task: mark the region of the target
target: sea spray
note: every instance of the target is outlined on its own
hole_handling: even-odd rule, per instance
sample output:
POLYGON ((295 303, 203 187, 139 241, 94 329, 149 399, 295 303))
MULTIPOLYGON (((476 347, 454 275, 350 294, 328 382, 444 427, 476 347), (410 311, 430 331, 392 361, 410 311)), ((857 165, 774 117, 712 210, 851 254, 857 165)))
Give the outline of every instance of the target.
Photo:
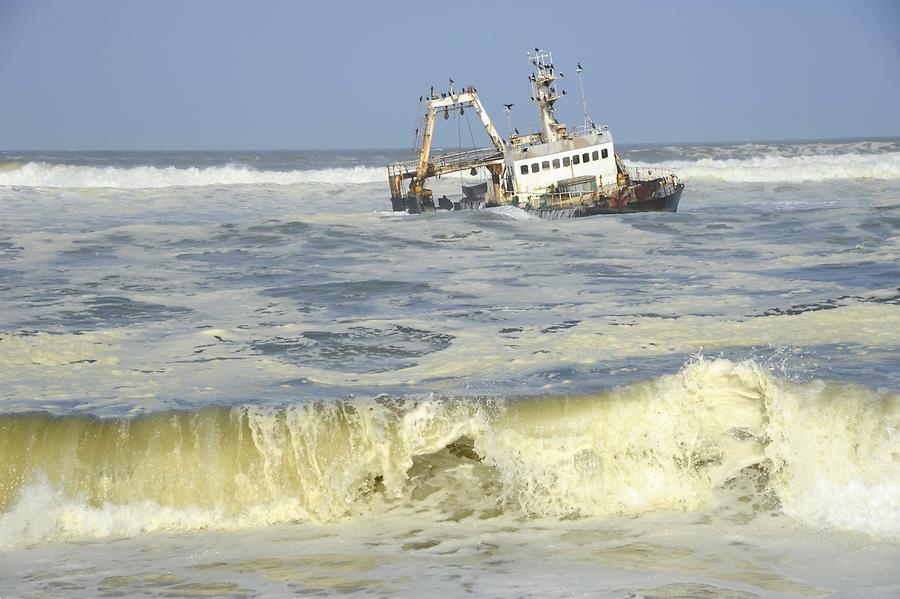
POLYGON ((887 538, 900 539, 900 394, 879 393, 859 385, 814 382, 803 385, 780 380, 768 398, 767 455, 772 473, 770 484, 780 499, 787 514, 809 525, 821 528, 838 528, 862 531, 887 538))
POLYGON ((119 167, 105 167, 35 162, 29 162, 6 169, 0 169, 0 186, 68 188, 114 188, 127 189, 160 188, 183 186, 263 185, 286 185, 319 183, 332 184, 359 184, 380 181, 384 178, 383 169, 363 166, 310 169, 306 170, 261 170, 238 164, 218 166, 184 168, 147 166, 119 167))
POLYGON ((709 180, 738 183, 756 183, 777 182, 790 183, 862 179, 887 180, 900 178, 900 152, 887 152, 879 154, 828 154, 809 156, 790 156, 768 155, 743 158, 704 158, 697 160, 668 160, 658 163, 633 162, 632 166, 646 168, 668 168, 676 171, 683 180, 709 180))
MULTIPOLYGON (((130 189, 234 185, 365 184, 381 182, 386 177, 381 167, 364 166, 274 170, 256 168, 239 163, 210 166, 103 166, 31 161, 0 161, 0 186, 63 188, 107 188, 130 189)), ((731 158, 725 148, 710 156, 708 151, 694 159, 674 159, 670 150, 660 161, 645 162, 639 150, 629 162, 632 166, 649 169, 664 168, 675 170, 684 180, 706 180, 739 183, 796 183, 863 179, 878 180, 900 179, 900 153, 892 146, 879 153, 866 152, 857 147, 818 149, 808 154, 782 155, 776 152, 741 155, 741 145, 731 149, 731 158)))
POLYGON ((692 364, 679 373, 594 395, 571 397, 551 397, 511 402, 502 426, 476 442, 476 448, 500 473, 505 504, 514 505, 529 514, 543 516, 633 514, 655 509, 692 509, 701 504, 713 488, 745 466, 761 461, 761 448, 756 439, 761 433, 763 401, 756 380, 748 380, 744 371, 756 374, 754 369, 723 361, 692 364), (750 435, 735 435, 735 430, 751 431, 750 435))
POLYGON ((799 384, 776 379, 755 363, 715 360, 692 363, 678 373, 597 394, 500 400, 468 399, 399 400, 386 397, 295 405, 282 408, 207 407, 191 412, 160 413, 129 419, 101 419, 79 416, 56 417, 38 413, 0 416, 0 454, 2 461, 0 535, 5 543, 126 534, 151 530, 234 529, 298 520, 334 521, 426 497, 447 513, 500 510, 538 517, 599 516, 663 509, 692 510, 711 500, 719 485, 753 464, 776 473, 771 485, 793 517, 812 523, 893 536, 899 531, 896 482, 900 477, 895 441, 900 419, 896 398, 861 389, 818 382, 799 384), (849 477, 860 479, 844 489, 840 509, 822 510, 828 494, 843 488, 849 477), (837 397, 849 395, 848 407, 838 407, 837 397), (853 460, 852 470, 841 464, 853 460))

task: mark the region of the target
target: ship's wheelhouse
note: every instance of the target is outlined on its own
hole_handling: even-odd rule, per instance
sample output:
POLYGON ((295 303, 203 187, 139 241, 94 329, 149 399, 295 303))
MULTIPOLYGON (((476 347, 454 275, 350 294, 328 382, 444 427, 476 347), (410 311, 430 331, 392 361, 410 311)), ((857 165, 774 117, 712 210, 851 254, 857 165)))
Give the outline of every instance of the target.
POLYGON ((549 144, 526 145, 513 149, 512 160, 508 161, 507 166, 515 181, 514 190, 519 193, 544 193, 552 186, 557 187, 560 181, 590 176, 595 177, 597 188, 615 185, 617 173, 613 140, 607 131, 559 141, 549 144))

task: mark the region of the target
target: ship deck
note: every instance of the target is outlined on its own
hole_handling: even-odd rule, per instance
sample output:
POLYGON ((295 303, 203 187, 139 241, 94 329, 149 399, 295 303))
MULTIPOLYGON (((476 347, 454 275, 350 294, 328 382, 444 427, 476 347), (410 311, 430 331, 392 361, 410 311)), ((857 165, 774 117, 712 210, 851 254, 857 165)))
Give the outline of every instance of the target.
MULTIPOLYGON (((487 147, 478 149, 434 156, 429 158, 425 177, 432 177, 449 173, 456 172, 504 162, 504 155, 494 147, 487 147)), ((415 176, 418 166, 418 160, 411 160, 398 162, 388 165, 388 173, 391 178, 398 176, 402 179, 410 179, 415 176)))

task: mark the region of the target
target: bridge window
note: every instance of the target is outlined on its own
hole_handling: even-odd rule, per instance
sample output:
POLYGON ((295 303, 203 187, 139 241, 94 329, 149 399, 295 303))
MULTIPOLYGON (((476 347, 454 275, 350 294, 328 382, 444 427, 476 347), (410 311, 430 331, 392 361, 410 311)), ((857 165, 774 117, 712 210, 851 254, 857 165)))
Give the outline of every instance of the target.
POLYGON ((541 168, 544 170, 549 170, 550 168, 550 162, 548 161, 543 161, 541 165, 541 168))
POLYGON ((589 162, 590 158, 589 153, 588 154, 587 152, 582 155, 582 161, 585 163, 589 162))
POLYGON ((527 174, 528 174, 528 165, 526 164, 522 164, 520 168, 520 173, 524 175, 527 174))
POLYGON ((572 158, 572 163, 573 165, 577 165, 580 164, 580 156, 576 154, 572 158))
POLYGON ((535 173, 539 172, 539 164, 537 163, 532 163, 531 166, 531 173, 535 173))
POLYGON ((599 159, 599 152, 595 150, 595 151, 592 152, 591 156, 592 160, 596 160, 595 161, 599 159))
POLYGON ((602 152, 602 158, 604 158, 604 159, 608 157, 608 151, 607 149, 603 149, 602 152))
POLYGON ((563 166, 566 167, 570 166, 571 162, 570 157, 563 157, 562 162, 563 166))
POLYGON ((555 169, 561 168, 560 167, 560 160, 558 159, 553 159, 552 163, 552 167, 555 169))

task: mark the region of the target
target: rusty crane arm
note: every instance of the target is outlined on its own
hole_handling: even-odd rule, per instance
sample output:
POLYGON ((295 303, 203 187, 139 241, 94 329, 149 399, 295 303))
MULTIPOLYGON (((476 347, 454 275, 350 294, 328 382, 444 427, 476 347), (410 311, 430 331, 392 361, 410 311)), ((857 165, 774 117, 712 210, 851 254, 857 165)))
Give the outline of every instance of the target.
POLYGON ((408 178, 412 179, 408 191, 413 195, 418 196, 426 193, 424 184, 427 177, 480 166, 491 166, 495 171, 502 161, 505 145, 473 88, 469 85, 463 93, 453 93, 452 86, 449 96, 428 98, 422 142, 414 170, 411 163, 398 163, 390 168, 392 196, 400 196, 400 180, 408 178), (493 151, 488 149, 445 156, 432 160, 430 155, 433 131, 438 112, 443 110, 446 116, 450 110, 464 110, 469 107, 477 113, 494 146, 493 151))

